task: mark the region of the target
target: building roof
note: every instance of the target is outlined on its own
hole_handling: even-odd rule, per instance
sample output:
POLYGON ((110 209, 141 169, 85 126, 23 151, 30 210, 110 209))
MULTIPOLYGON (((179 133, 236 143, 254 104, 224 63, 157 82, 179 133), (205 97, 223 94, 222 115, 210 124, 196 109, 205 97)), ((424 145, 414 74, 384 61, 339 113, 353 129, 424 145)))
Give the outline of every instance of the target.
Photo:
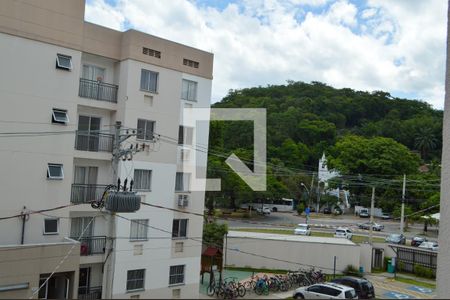
POLYGON ((356 244, 349 240, 344 238, 324 237, 302 236, 294 235, 274 234, 253 232, 235 231, 229 231, 227 237, 230 238, 245 238, 256 239, 277 240, 293 242, 315 243, 324 244, 332 244, 347 245, 356 246, 356 244))
POLYGON ((202 254, 202 255, 207 256, 216 256, 217 254, 222 255, 222 253, 221 249, 214 247, 208 247, 202 254))

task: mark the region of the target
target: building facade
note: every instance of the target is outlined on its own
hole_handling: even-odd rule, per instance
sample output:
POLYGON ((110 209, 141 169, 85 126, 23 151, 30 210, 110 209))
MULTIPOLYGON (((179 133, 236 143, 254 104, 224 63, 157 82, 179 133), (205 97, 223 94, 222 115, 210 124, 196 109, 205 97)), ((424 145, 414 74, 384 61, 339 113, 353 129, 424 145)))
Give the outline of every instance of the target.
POLYGON ((450 189, 450 38, 450 2, 449 0, 448 13, 447 44, 446 75, 445 73, 445 103, 444 110, 443 133, 442 165, 441 178, 441 192, 440 207, 439 230, 439 250, 437 268, 437 298, 448 298, 450 294, 450 287, 449 283, 450 275, 450 205, 449 201, 450 189))
MULTIPOLYGON (((0 137, 2 197, 2 216, 22 215, 0 222, 0 245, 62 244, 61 249, 67 249, 64 239, 80 240, 74 251, 79 257, 79 265, 75 266, 72 258, 62 264, 70 263, 72 281, 60 287, 70 286, 80 298, 193 298, 198 296, 202 229, 203 219, 187 212, 203 213, 204 191, 191 191, 191 174, 183 172, 183 166, 196 167, 198 178, 206 176, 206 154, 197 150, 196 145, 208 145, 208 126, 205 121, 194 127, 182 126, 183 109, 210 107, 213 54, 133 30, 119 32, 84 21, 84 0, 41 1, 23 1, 5 0, 0 3, 0 66, 0 91, 2 108, 0 112, 0 137), (89 202, 100 199, 107 185, 116 184, 118 179, 132 181, 143 203, 167 208, 142 205, 138 212, 112 215, 92 208, 89 202), (112 158, 116 122, 122 122, 121 133, 131 135, 120 144, 122 148, 140 148, 138 153, 116 163, 112 158), (39 212, 50 207, 56 210, 39 212)), ((1 289, 23 283, 20 298, 36 292, 36 282, 17 282, 17 276, 0 276, 0 298, 4 298, 1 289)), ((60 250, 58 258, 63 259, 67 252, 60 250)), ((35 275, 45 278, 46 271, 35 275)))

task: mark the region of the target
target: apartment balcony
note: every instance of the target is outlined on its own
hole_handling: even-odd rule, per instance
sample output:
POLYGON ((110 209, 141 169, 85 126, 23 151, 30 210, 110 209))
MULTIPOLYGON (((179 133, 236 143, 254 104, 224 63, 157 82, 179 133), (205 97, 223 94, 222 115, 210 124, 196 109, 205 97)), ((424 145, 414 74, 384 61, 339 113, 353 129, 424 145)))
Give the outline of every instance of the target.
POLYGON ((84 237, 80 238, 76 237, 70 237, 74 240, 75 240, 79 241, 81 245, 80 248, 80 256, 88 256, 92 255, 103 254, 105 253, 106 243, 106 236, 91 236, 89 237, 84 237))
POLYGON ((103 101, 114 103, 117 103, 118 86, 117 85, 105 83, 101 81, 97 81, 81 78, 80 77, 79 94, 80 97, 103 101))
POLYGON ((100 200, 104 192, 107 185, 90 184, 72 184, 71 193, 71 202, 76 204, 85 203, 90 203, 94 201, 100 200))
POLYGON ((114 139, 114 136, 110 134, 91 133, 86 131, 77 131, 76 133, 75 148, 76 150, 96 152, 112 152, 114 139))
POLYGON ((101 299, 102 295, 102 287, 100 286, 98 287, 79 287, 78 292, 78 299, 85 300, 90 300, 101 299))

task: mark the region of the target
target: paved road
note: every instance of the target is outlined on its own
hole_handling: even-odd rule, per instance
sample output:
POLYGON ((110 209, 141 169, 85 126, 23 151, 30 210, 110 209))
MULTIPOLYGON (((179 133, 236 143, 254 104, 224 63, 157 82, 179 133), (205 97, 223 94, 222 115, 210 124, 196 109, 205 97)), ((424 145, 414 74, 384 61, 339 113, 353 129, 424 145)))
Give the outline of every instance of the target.
MULTIPOLYGON (((296 215, 296 213, 282 213, 278 212, 255 220, 244 220, 230 219, 222 222, 227 222, 230 228, 280 228, 293 227, 299 223, 305 223, 305 217, 296 215)), ((315 229, 320 228, 320 231, 333 232, 335 227, 346 226, 356 229, 358 223, 368 222, 370 220, 348 215, 338 216, 318 215, 312 217, 309 222, 315 229)), ((381 232, 374 232, 374 236, 384 237, 392 233, 399 233, 399 222, 392 220, 384 220, 376 219, 375 222, 385 225, 385 229, 381 232)), ((405 234, 406 237, 410 239, 414 236, 422 234, 423 226, 420 224, 414 224, 409 226, 408 230, 405 234)), ((429 228, 428 239, 432 241, 437 240, 436 230, 433 228, 429 228)), ((360 231, 356 234, 364 235, 368 235, 368 230, 366 231, 360 231)))

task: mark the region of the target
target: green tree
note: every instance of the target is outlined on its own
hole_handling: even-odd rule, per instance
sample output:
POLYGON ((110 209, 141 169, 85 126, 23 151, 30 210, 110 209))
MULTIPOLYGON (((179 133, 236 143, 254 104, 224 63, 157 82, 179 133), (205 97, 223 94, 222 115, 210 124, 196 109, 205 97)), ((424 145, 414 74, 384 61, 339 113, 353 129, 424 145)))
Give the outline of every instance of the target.
POLYGON ((224 235, 228 233, 228 225, 226 224, 219 224, 215 221, 211 222, 204 221, 203 232, 203 243, 209 246, 218 247, 222 249, 223 247, 223 243, 224 235))
POLYGON ((421 128, 416 135, 415 140, 415 148, 420 151, 422 159, 423 158, 424 159, 428 158, 428 155, 430 151, 435 149, 437 145, 438 141, 433 132, 432 128, 424 127, 426 128, 421 128))
POLYGON ((368 138, 352 135, 348 135, 341 138, 330 150, 330 155, 328 161, 330 166, 337 169, 343 174, 401 174, 409 174, 417 172, 419 165, 420 159, 405 146, 389 138, 380 137, 368 138))

